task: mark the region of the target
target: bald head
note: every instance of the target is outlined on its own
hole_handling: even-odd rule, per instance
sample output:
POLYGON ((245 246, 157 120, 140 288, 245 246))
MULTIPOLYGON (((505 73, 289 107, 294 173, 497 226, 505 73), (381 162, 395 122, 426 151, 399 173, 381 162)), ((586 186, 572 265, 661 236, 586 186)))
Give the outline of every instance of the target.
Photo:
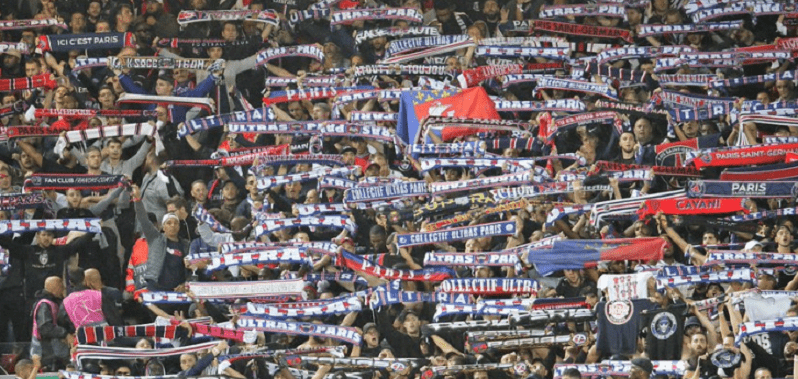
POLYGON ((101 277, 100 272, 96 269, 92 268, 84 271, 85 283, 86 287, 96 290, 100 290, 103 286, 101 277))
POLYGON ((59 298, 64 298, 64 292, 65 288, 63 282, 61 278, 56 276, 50 276, 45 281, 44 289, 51 294, 59 298))

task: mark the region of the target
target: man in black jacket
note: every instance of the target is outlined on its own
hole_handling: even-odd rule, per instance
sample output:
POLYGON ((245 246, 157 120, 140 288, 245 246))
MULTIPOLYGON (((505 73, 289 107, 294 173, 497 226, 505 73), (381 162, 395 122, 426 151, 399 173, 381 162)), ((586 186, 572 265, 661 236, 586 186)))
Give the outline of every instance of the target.
POLYGON ((31 355, 41 355, 45 371, 56 371, 64 368, 69 359, 69 347, 73 344, 74 336, 68 333, 66 329, 57 325, 56 316, 59 305, 65 294, 65 287, 61 278, 57 276, 50 276, 45 281, 43 290, 37 292, 37 302, 34 307, 33 318, 33 336, 31 342, 31 355))
POLYGON ((19 244, 8 239, 0 240, 0 245, 9 250, 10 256, 23 261, 25 282, 24 291, 27 300, 34 299, 36 292, 44 287, 45 281, 48 277, 62 275, 64 262, 73 255, 87 248, 94 235, 93 233, 88 233, 73 240, 68 244, 59 246, 53 245, 54 235, 52 231, 44 230, 36 234, 37 241, 35 245, 19 244))

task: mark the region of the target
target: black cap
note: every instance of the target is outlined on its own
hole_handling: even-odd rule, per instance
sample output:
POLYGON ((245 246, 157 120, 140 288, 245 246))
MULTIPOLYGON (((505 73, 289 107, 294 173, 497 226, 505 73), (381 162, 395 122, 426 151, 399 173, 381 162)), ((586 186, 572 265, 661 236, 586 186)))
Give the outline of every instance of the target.
POLYGON ((344 153, 350 152, 356 155, 357 151, 354 147, 348 146, 346 147, 345 147, 341 150, 341 154, 346 154, 344 153))
POLYGON ((171 84, 174 82, 174 79, 172 75, 168 74, 161 74, 163 75, 159 75, 158 78, 159 80, 163 80, 171 84))
POLYGON ((687 318, 685 322, 684 327, 686 329, 693 326, 701 326, 701 324, 696 316, 691 316, 687 318))
POLYGON ((403 323, 404 322, 406 317, 411 314, 416 316, 417 317, 418 317, 417 313, 415 311, 407 309, 405 309, 398 315, 397 320, 401 323, 403 323))
POLYGON ((653 371, 653 365, 650 359, 646 358, 639 357, 632 360, 631 359, 631 363, 634 367, 635 366, 648 373, 652 373, 653 371))
POLYGON ((377 329, 378 331, 377 325, 374 323, 366 323, 363 328, 363 332, 364 334, 369 332, 372 329, 377 329))

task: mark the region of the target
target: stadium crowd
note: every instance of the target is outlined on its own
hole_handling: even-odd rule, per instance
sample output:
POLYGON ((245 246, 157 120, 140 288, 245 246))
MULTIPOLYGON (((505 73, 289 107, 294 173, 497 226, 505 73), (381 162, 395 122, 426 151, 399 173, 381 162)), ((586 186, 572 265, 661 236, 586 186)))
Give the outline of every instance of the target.
POLYGON ((798 133, 795 84, 798 18, 793 1, 666 0, 586 2, 555 0, 5 0, 0 3, 0 247, 0 343, 5 343, 5 366, 22 379, 57 370, 65 379, 224 376, 236 378, 511 378, 652 377, 766 379, 793 376, 798 345, 798 260, 795 255, 798 133))

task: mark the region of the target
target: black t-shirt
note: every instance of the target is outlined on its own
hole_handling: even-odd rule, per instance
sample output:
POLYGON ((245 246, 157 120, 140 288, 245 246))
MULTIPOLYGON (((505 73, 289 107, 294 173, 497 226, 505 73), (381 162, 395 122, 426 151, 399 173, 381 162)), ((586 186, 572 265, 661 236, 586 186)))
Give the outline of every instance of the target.
POLYGON ((167 239, 167 251, 165 256, 162 270, 159 279, 159 287, 164 288, 172 289, 185 282, 185 268, 183 259, 187 253, 184 249, 183 245, 179 242, 170 240, 167 239))
POLYGON ((647 328, 646 341, 646 351, 651 360, 680 360, 683 341, 684 318, 685 304, 677 304, 665 309, 657 309, 646 312, 644 315, 643 327, 647 328))

